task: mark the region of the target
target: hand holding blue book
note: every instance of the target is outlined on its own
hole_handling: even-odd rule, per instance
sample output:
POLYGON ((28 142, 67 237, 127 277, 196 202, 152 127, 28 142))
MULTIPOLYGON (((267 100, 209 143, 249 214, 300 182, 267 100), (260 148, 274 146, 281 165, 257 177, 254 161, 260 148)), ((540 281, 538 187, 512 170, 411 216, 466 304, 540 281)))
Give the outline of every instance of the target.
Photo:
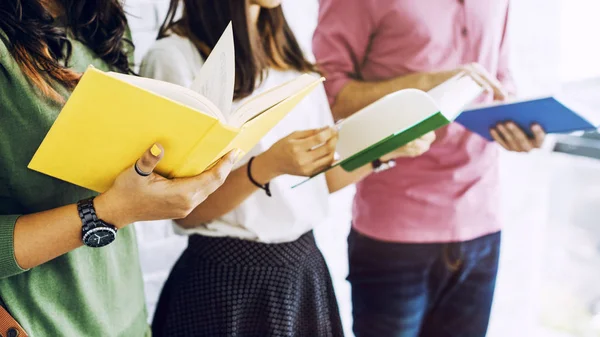
POLYGON ((503 122, 513 121, 529 134, 532 123, 537 123, 548 133, 568 133, 576 131, 584 131, 597 129, 600 125, 600 79, 593 79, 566 85, 557 95, 534 99, 476 107, 462 112, 455 121, 476 133, 491 141, 490 129, 503 122))

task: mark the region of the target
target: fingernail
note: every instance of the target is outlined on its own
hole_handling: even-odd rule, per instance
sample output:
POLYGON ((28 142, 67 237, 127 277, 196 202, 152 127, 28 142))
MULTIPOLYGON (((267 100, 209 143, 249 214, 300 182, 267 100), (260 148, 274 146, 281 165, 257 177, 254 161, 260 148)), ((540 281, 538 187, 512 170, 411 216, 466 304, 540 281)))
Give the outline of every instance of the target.
POLYGON ((535 123, 532 127, 533 130, 537 131, 541 131, 542 129, 540 125, 536 124, 535 123))
POLYGON ((155 157, 158 157, 162 152, 162 151, 155 143, 151 148, 150 150, 151 154, 155 157))

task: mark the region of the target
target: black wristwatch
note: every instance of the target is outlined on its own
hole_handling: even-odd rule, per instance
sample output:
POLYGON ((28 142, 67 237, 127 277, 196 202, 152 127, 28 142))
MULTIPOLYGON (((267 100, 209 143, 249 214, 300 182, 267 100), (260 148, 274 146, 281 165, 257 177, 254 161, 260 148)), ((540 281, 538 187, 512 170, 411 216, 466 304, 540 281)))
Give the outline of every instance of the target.
POLYGON ((378 173, 389 169, 395 167, 396 163, 395 160, 390 160, 386 162, 381 161, 380 159, 376 159, 372 163, 371 162, 374 173, 378 173))
POLYGON ((85 245, 89 247, 98 248, 103 247, 111 243, 116 239, 117 229, 116 227, 99 219, 96 213, 93 202, 94 198, 90 198, 79 201, 77 205, 79 215, 82 222, 82 240, 85 245))

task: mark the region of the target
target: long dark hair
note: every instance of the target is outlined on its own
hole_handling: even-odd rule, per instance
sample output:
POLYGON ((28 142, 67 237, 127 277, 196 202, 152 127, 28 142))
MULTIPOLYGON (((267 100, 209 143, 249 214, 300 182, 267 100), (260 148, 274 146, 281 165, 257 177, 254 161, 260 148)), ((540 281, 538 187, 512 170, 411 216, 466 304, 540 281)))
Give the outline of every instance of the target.
POLYGON ((69 69, 69 60, 73 49, 67 37, 67 29, 78 40, 85 44, 114 69, 124 72, 131 72, 126 50, 133 47, 132 43, 124 37, 127 27, 127 23, 123 8, 119 0, 55 0, 64 11, 64 16, 61 16, 62 24, 58 24, 44 5, 42 0, 0 0, 0 28, 7 36, 0 36, 21 69, 42 94, 58 101, 63 101, 61 97, 51 84, 56 82, 70 89, 74 88, 81 75, 69 69))
POLYGON ((159 31, 158 39, 165 37, 173 33, 189 38, 196 46, 204 58, 206 58, 231 20, 234 32, 236 73, 235 98, 239 99, 249 96, 263 80, 269 68, 286 69, 293 69, 302 72, 317 72, 316 68, 313 64, 306 60, 297 41, 285 19, 281 6, 271 9, 261 8, 256 27, 249 20, 249 0, 171 0, 167 16, 159 31), (180 2, 184 2, 181 19, 176 19, 180 2))

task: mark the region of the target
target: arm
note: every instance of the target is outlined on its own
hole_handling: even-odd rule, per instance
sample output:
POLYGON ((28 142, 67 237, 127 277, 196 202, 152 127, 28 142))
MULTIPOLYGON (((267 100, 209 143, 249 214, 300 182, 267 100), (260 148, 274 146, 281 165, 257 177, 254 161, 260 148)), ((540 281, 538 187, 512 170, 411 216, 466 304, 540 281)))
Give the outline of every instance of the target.
POLYGON ((344 188, 361 180, 369 175, 374 172, 371 164, 367 164, 351 172, 346 172, 340 165, 326 172, 326 179, 329 191, 329 193, 334 193, 344 188))
MULTIPOLYGON (((185 217, 210 194, 220 186, 231 169, 235 154, 231 153, 210 170, 195 177, 169 180, 153 173, 149 176, 143 177, 137 174, 133 167, 121 173, 109 190, 95 199, 94 204, 98 217, 118 228, 122 228, 135 221, 145 221, 185 217)), ((47 211, 25 215, 0 215, 0 279, 15 275, 42 264, 82 246, 81 235, 81 224, 76 205, 72 204, 47 211)), ((152 172, 162 157, 163 151, 155 156, 149 149, 138 162, 140 168, 145 172, 152 172)))
POLYGON ((385 19, 386 9, 381 3, 370 0, 321 0, 318 25, 313 38, 313 49, 319 65, 323 69, 327 79, 325 85, 334 118, 339 120, 349 116, 386 95, 402 89, 413 88, 427 91, 440 84, 460 72, 464 72, 471 76, 483 86, 493 91, 496 98, 502 99, 505 95, 504 91, 494 76, 490 76, 482 67, 474 64, 461 66, 456 69, 409 74, 383 81, 372 82, 363 80, 361 74, 361 67, 367 60, 368 49, 378 28, 385 19), (354 23, 349 26, 347 22, 354 23))
POLYGON ((18 274, 70 251, 82 245, 81 240, 81 224, 74 204, 49 211, 28 215, 0 215, 0 279, 18 274))
POLYGON ((360 75, 360 67, 368 57, 368 48, 379 24, 382 15, 384 15, 381 2, 370 0, 320 0, 318 24, 313 37, 313 49, 318 65, 323 71, 327 79, 325 86, 334 117, 338 119, 344 118, 356 111, 358 106, 365 106, 383 96, 383 94, 393 92, 391 83, 385 83, 375 88, 368 88, 368 92, 364 94, 365 99, 359 98, 359 102, 348 103, 347 107, 338 104, 336 98, 342 89, 347 86, 350 82, 359 83, 360 75), (348 114, 347 110, 353 110, 348 114))
POLYGON ((440 84, 454 75, 457 71, 446 71, 448 72, 426 73, 415 73, 379 82, 370 82, 354 80, 348 80, 344 87, 340 90, 332 106, 332 112, 336 120, 346 118, 377 100, 386 95, 402 89, 414 88, 427 91, 440 84))
POLYGON ((368 82, 361 80, 360 67, 366 60, 368 56, 368 49, 372 39, 385 15, 385 8, 378 2, 371 0, 321 0, 319 11, 319 21, 313 37, 313 50, 319 66, 324 72, 327 79, 325 86, 334 118, 337 120, 345 118, 386 95, 401 89, 410 88, 418 88, 427 91, 451 76, 449 74, 414 74, 379 82, 368 82), (349 21, 356 24, 347 24, 349 21))
MULTIPOLYGON (((330 194, 333 193, 349 185, 358 182, 375 171, 370 163, 351 172, 348 172, 339 166, 325 173, 330 194)), ((430 132, 398 149, 380 158, 382 162, 387 162, 402 157, 416 157, 428 151, 436 137, 434 132, 430 132)))
MULTIPOLYGON (((281 175, 287 174, 301 176, 310 176, 332 164, 337 138, 337 132, 333 129, 328 127, 321 129, 307 130, 295 132, 277 142, 266 151, 256 157, 252 163, 251 170, 252 177, 259 183, 263 185, 281 175)), ((252 183, 247 175, 248 163, 233 172, 224 184, 204 202, 194 209, 187 217, 177 220, 177 222, 181 227, 190 228, 212 221, 235 209, 253 193, 257 192, 257 187, 252 183)))
MULTIPOLYGON (((236 208, 258 189, 249 179, 247 173, 248 163, 232 172, 223 185, 200 205, 187 217, 183 219, 176 220, 177 224, 184 228, 192 228, 200 224, 209 222, 230 212, 236 208)), ((252 164, 252 175, 255 180, 263 185, 279 176, 265 160, 265 152, 255 158, 252 164)))
MULTIPOLYGON (((79 217, 76 204, 66 206, 42 212, 19 216, 10 216, 4 219, 0 219, 3 227, 14 226, 14 236, 12 242, 14 246, 14 265, 10 268, 13 274, 35 267, 82 246, 81 233, 82 223, 79 217)), ((109 220, 113 223, 123 223, 121 215, 115 214, 105 207, 105 204, 100 197, 95 200, 95 207, 100 218, 109 220)), ((3 253, 3 258, 10 256, 12 251, 3 253)), ((1 273, 0 277, 11 276, 1 273)))

